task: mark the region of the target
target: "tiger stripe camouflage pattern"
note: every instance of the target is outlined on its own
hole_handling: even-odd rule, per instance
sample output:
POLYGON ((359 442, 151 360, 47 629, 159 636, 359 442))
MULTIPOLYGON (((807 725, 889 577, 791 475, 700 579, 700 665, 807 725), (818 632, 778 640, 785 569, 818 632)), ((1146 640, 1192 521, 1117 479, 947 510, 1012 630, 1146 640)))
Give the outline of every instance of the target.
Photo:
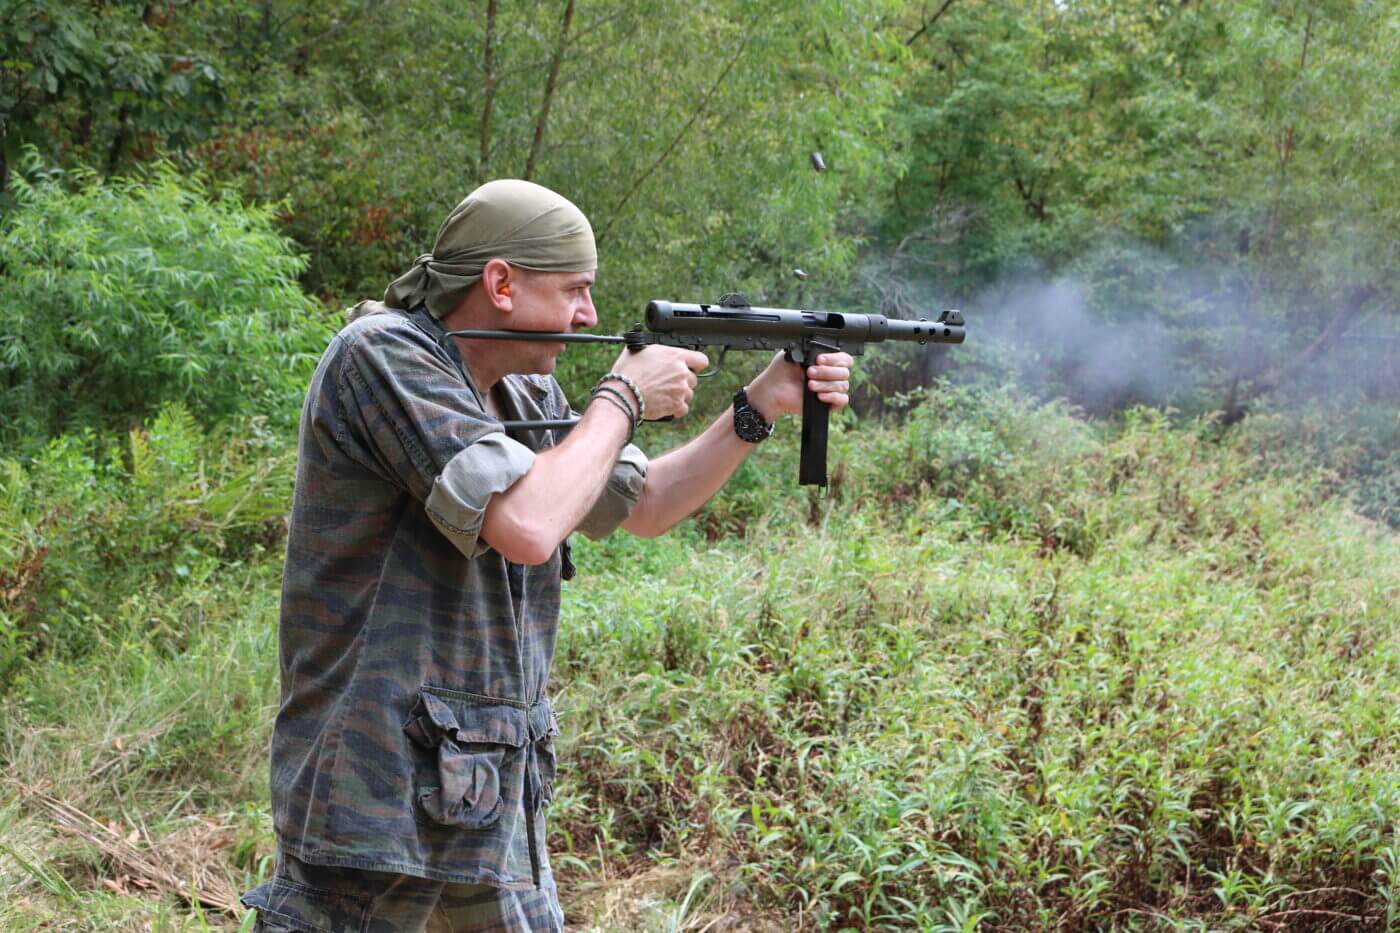
MULTIPOLYGON (((284 576, 280 639, 282 696, 272 743, 271 779, 274 825, 282 850, 306 863, 394 872, 438 880, 520 889, 550 881, 543 813, 555 775, 554 739, 560 730, 545 693, 555 646, 566 545, 540 566, 512 564, 477 538, 488 501, 528 471, 536 453, 554 445, 553 431, 528 431, 513 439, 505 436, 436 320, 421 309, 408 313, 378 305, 359 315, 334 338, 315 371, 302 413, 298 464, 284 576)), ((594 538, 609 533, 626 517, 641 492, 647 459, 630 444, 619 457, 604 493, 580 529, 594 538)), ((557 419, 571 414, 562 389, 550 376, 519 375, 503 378, 494 397, 504 419, 557 419)))

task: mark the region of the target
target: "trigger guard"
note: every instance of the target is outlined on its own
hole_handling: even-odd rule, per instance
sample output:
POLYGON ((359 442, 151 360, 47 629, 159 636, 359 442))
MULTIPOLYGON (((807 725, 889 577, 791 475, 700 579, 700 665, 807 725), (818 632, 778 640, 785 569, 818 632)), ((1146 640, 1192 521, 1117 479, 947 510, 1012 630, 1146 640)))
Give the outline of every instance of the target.
POLYGON ((709 369, 698 374, 698 378, 708 378, 718 374, 721 370, 725 359, 730 348, 728 345, 722 345, 718 358, 713 366, 709 369))

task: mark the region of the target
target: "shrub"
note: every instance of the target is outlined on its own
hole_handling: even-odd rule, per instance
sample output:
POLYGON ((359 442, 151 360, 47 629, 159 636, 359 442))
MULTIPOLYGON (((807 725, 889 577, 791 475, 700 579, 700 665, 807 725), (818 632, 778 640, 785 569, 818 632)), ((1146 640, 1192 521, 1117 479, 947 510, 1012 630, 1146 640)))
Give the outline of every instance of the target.
POLYGON ((100 180, 92 174, 45 171, 31 158, 28 178, 13 179, 17 206, 4 225, 0 251, 0 443, 38 446, 35 442, 83 427, 127 430, 171 400, 180 399, 207 425, 235 414, 261 412, 291 424, 309 363, 323 347, 329 329, 325 319, 298 289, 295 276, 305 263, 274 230, 269 208, 246 206, 228 194, 213 198, 199 183, 179 178, 169 165, 157 165, 146 180, 100 180))
POLYGON ((1241 443, 1258 450, 1261 461, 1274 476, 1311 472, 1321 478, 1329 490, 1349 495, 1359 513, 1400 530, 1400 419, 1393 406, 1344 396, 1334 400, 1317 402, 1297 410, 1275 410, 1254 415, 1241 425, 1241 443))
POLYGON ((308 250, 307 263, 300 276, 307 291, 330 303, 380 296, 386 283, 400 274, 416 254, 430 247, 437 224, 465 190, 443 194, 444 204, 424 196, 410 197, 405 192, 432 188, 434 181, 404 176, 409 166, 382 151, 382 139, 364 121, 340 112, 313 116, 310 127, 284 131, 262 124, 246 129, 227 127, 195 152, 199 165, 217 178, 227 178, 247 197, 261 201, 286 201, 276 214, 280 230, 308 250))
POLYGON ((293 460, 283 432, 267 432, 256 418, 207 434, 180 403, 168 403, 144 429, 133 431, 121 442, 87 432, 55 438, 29 460, 0 459, 0 684, 6 687, 24 660, 41 653, 79 659, 102 644, 131 637, 175 652, 186 635, 183 594, 280 540, 291 487, 293 460))

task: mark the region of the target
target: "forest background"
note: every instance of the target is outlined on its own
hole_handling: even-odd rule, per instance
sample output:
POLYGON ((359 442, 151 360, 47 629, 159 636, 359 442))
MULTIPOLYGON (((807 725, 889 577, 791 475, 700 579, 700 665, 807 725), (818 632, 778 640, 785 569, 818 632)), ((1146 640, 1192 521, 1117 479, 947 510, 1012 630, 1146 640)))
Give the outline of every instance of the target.
MULTIPOLYGON (((466 191, 490 177, 527 177, 567 194, 591 216, 600 244, 599 331, 625 328, 650 298, 698 301, 736 290, 766 304, 923 315, 963 307, 970 339, 962 348, 884 348, 861 359, 853 411, 836 420, 829 493, 797 489, 792 428, 750 460, 720 497, 668 538, 579 543, 580 579, 569 586, 555 681, 566 729, 551 835, 571 926, 604 929, 1388 929, 1400 924, 1400 416, 1400 186, 1400 10, 1376 0, 935 0, 479 3, 0 1, 0 911, 4 929, 197 929, 248 926, 235 896, 271 871, 264 756, 276 700, 275 611, 298 410, 308 371, 349 303, 382 294, 466 191)), ((590 384, 606 359, 571 350, 558 375, 570 392, 590 384)), ((696 413, 717 412, 754 363, 731 361, 696 413)), ((682 441, 687 428, 647 427, 651 451, 682 441)))

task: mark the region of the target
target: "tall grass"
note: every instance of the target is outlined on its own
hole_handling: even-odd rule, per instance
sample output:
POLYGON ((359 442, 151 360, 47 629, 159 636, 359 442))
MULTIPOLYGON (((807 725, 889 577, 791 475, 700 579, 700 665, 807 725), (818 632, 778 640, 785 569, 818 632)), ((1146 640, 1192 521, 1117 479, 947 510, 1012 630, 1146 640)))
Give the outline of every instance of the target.
MULTIPOLYGON (((550 834, 571 924, 602 929, 1154 929, 1382 929, 1400 924, 1400 695, 1400 538, 1354 513, 1316 473, 1280 470, 1251 432, 1220 435, 1209 422, 1174 428, 1163 414, 1140 409, 1109 428, 1003 393, 938 390, 910 401, 902 426, 842 422, 833 441, 833 490, 823 499, 793 486, 797 453, 789 439, 755 455, 717 501, 669 537, 576 543, 579 577, 568 585, 554 683, 566 735, 550 834)), ((145 891, 94 844, 59 833, 33 796, 41 788, 150 845, 222 872, 233 887, 253 883, 272 850, 261 771, 275 693, 276 548, 256 536, 207 548, 197 522, 183 536, 208 555, 210 571, 129 588, 92 614, 100 651, 40 653, 0 707, 0 843, 0 927, 17 930, 235 926, 173 894, 145 891), (131 620, 170 612, 180 606, 181 641, 153 639, 131 620)))
POLYGON ((845 507, 828 510, 818 526, 750 524, 747 546, 681 555, 669 574, 640 584, 592 562, 567 610, 560 675, 578 736, 561 821, 582 865, 598 850, 616 860, 644 853, 720 853, 749 890, 816 927, 1075 929, 1109 926, 1283 928, 1326 917, 1377 929, 1396 923, 1395 827, 1400 818, 1400 714, 1395 691, 1400 662, 1400 546, 1303 479, 1260 482, 1249 450, 1214 442, 1210 426, 1174 431, 1160 414, 1140 410, 1103 440, 1063 412, 953 394, 926 402, 905 429, 851 442, 845 507))

